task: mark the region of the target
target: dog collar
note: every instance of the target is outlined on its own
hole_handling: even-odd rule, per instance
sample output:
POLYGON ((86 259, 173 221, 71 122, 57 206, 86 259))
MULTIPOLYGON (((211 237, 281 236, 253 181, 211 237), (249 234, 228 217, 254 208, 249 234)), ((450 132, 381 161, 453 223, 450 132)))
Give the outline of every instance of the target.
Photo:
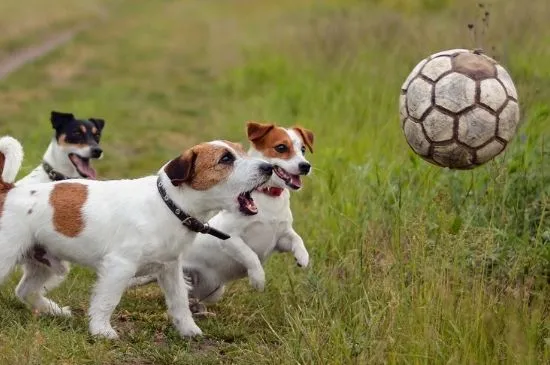
POLYGON ((45 161, 42 161, 42 166, 45 171, 50 179, 50 180, 55 181, 60 181, 69 179, 71 179, 63 174, 62 174, 57 171, 49 164, 45 161))
POLYGON ((257 189, 258 191, 263 193, 269 196, 273 197, 277 197, 281 196, 284 190, 283 188, 275 187, 265 187, 257 189))
POLYGON ((165 189, 162 185, 160 175, 157 181, 157 187, 160 195, 162 199, 166 205, 172 212, 182 223, 185 226, 192 231, 205 234, 209 234, 215 237, 224 240, 226 240, 231 237, 225 233, 218 230, 214 228, 209 226, 207 223, 203 223, 197 219, 187 214, 183 211, 169 198, 165 189))

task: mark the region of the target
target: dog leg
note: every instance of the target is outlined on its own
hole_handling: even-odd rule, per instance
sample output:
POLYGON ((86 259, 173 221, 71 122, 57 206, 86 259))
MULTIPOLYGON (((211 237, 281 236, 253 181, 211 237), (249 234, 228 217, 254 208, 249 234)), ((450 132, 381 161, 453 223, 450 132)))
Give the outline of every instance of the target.
POLYGON ((105 259, 98 273, 98 278, 91 301, 89 312, 90 319, 89 326, 91 334, 105 337, 111 339, 117 339, 118 335, 112 327, 110 322, 112 314, 119 302, 131 278, 135 275, 137 268, 134 263, 117 256, 115 257, 109 257, 105 259))
POLYGON ((309 254, 307 250, 301 237, 291 228, 289 232, 285 235, 281 236, 277 242, 276 249, 281 252, 291 252, 293 253, 297 263, 301 267, 307 267, 309 260, 309 254))
POLYGON ((235 236, 225 241, 221 244, 222 250, 246 268, 249 277, 250 283, 256 290, 263 291, 265 286, 265 272, 257 254, 239 237, 235 236))
POLYGON ((143 275, 145 276, 141 276, 133 277, 128 284, 128 288, 131 288, 145 285, 157 281, 157 277, 154 275, 143 275))
POLYGON ((194 322, 189 306, 189 301, 188 292, 189 288, 182 274, 182 262, 181 257, 175 262, 165 264, 158 277, 158 283, 165 295, 168 313, 172 317, 174 325, 182 336, 187 337, 202 335, 202 331, 194 322))
POLYGON ((71 316, 71 312, 68 306, 61 308, 58 304, 44 296, 47 291, 46 284, 48 281, 55 277, 55 274, 50 268, 31 259, 25 261, 23 265, 24 274, 16 288, 15 292, 17 297, 24 303, 28 305, 33 309, 41 313, 45 313, 58 316, 71 316))

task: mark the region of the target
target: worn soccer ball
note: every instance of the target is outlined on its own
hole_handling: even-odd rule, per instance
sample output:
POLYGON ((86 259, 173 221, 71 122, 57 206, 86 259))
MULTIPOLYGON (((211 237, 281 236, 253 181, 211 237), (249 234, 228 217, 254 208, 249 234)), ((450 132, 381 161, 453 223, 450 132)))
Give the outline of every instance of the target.
POLYGON ((494 60, 478 51, 471 51, 463 49, 455 49, 436 53, 421 61, 408 76, 401 89, 400 102, 401 125, 408 143, 413 150, 424 159, 439 166, 455 169, 470 169, 489 161, 504 150, 515 134, 519 121, 518 93, 508 72, 494 60))

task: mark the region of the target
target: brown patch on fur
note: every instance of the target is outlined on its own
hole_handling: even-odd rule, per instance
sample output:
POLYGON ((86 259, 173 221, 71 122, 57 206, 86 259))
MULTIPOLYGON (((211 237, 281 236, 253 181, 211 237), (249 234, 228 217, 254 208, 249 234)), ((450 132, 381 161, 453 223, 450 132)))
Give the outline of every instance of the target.
MULTIPOLYGON (((5 192, 6 192, 15 186, 14 185, 13 183, 7 183, 3 181, 1 177, 0 178, 0 193, 5 192)), ((0 176, 3 171, 5 163, 5 155, 2 153, 0 153, 0 176)))
POLYGON ((96 127, 92 127, 92 134, 97 134, 98 131, 96 127))
POLYGON ((220 163, 221 157, 226 153, 231 151, 224 147, 207 143, 203 143, 193 147, 189 150, 185 151, 181 156, 176 158, 169 162, 165 168, 165 172, 170 179, 173 185, 178 186, 185 183, 197 190, 207 190, 216 185, 227 178, 233 170, 233 165, 220 163))
POLYGON ((264 156, 272 158, 289 159, 295 155, 293 144, 291 138, 285 129, 271 124, 262 124, 254 122, 249 122, 247 125, 247 131, 248 137, 255 149, 261 152, 264 156), (281 144, 285 145, 287 147, 287 151, 282 153, 276 151, 275 147, 281 144))
POLYGON ((70 143, 66 141, 66 136, 65 134, 61 134, 58 139, 57 141, 60 146, 73 146, 79 148, 84 148, 89 146, 86 144, 78 144, 70 143))
POLYGON ((291 128, 296 131, 300 136, 303 142, 307 147, 312 154, 313 152, 314 135, 313 132, 307 129, 303 128, 299 126, 294 126, 296 127, 291 128))
POLYGON ((60 183, 55 185, 50 194, 49 202, 53 209, 53 224, 56 231, 68 237, 76 237, 84 230, 85 224, 82 210, 88 196, 88 186, 78 183, 60 183))
POLYGON ((249 140, 252 141, 258 140, 265 136, 268 132, 274 128, 275 128, 275 124, 264 124, 251 121, 247 123, 247 135, 249 140))
POLYGON ((221 140, 236 151, 238 155, 244 156, 247 154, 245 150, 241 144, 239 143, 229 141, 225 140, 221 140))
MULTIPOLYGON (((2 216, 4 208, 5 200, 10 189, 11 190, 15 185, 12 183, 7 183, 3 181, 0 176, 0 217, 2 216)), ((0 174, 2 173, 4 168, 5 162, 5 155, 2 153, 0 153, 0 174)))
POLYGON ((80 129, 85 135, 87 132, 87 130, 85 126, 84 125, 80 125, 80 129))
POLYGON ((454 71, 462 73, 470 77, 475 80, 480 80, 496 76, 496 68, 488 59, 481 55, 477 55, 472 53, 461 53, 453 58, 453 67, 454 71))

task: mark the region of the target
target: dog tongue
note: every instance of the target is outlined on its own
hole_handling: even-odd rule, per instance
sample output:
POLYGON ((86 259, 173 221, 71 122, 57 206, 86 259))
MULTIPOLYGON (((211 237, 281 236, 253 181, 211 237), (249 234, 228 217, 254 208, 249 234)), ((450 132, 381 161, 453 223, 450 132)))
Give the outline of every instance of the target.
POLYGON ((291 184, 295 186, 296 187, 301 187, 302 185, 301 179, 299 175, 295 175, 289 174, 290 176, 290 180, 291 184))
POLYGON ((97 176, 96 172, 90 165, 88 161, 84 161, 79 157, 75 155, 74 154, 71 158, 71 159, 75 165, 75 166, 80 174, 89 179, 95 180, 97 176))

